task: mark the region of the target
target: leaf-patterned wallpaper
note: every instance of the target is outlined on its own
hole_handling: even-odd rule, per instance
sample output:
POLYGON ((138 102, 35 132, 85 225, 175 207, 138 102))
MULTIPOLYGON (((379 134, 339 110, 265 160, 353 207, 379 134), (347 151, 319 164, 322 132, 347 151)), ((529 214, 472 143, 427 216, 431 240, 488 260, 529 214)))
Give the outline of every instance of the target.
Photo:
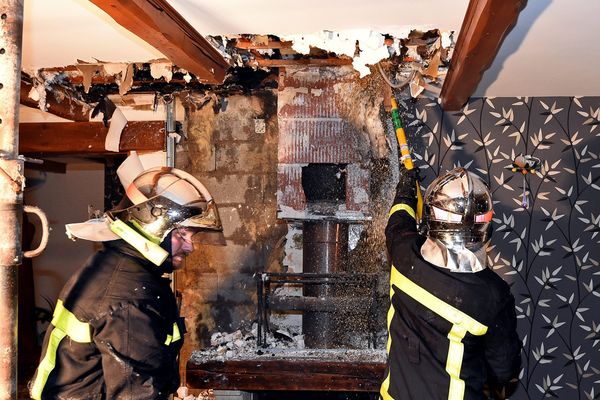
POLYGON ((495 204, 494 231, 489 259, 491 267, 510 284, 515 297, 519 332, 523 345, 520 387, 511 399, 595 399, 600 397, 600 129, 600 97, 556 98, 473 98, 460 112, 443 112, 437 102, 432 100, 405 101, 401 105, 408 138, 425 180, 424 187, 439 173, 457 166, 463 166, 483 177, 489 183, 495 204), (515 157, 521 154, 539 158, 542 164, 536 174, 513 172, 510 168, 515 157), (524 189, 528 207, 522 206, 524 189))

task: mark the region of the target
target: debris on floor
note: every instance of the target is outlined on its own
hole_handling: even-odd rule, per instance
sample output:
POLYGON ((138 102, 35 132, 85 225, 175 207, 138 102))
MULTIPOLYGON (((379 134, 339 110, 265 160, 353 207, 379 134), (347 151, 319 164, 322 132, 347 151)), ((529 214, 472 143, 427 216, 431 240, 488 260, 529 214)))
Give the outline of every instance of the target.
MULTIPOLYGON (((215 400, 215 396, 212 389, 200 390, 196 395, 189 393, 189 389, 185 386, 181 386, 177 391, 172 400, 215 400)), ((197 390, 194 392, 198 392, 197 390)))
POLYGON ((266 356, 270 358, 303 359, 329 359, 339 361, 379 361, 384 362, 386 358, 385 347, 378 349, 349 349, 345 348, 333 349, 307 349, 304 345, 304 335, 291 333, 284 329, 272 327, 271 331, 267 333, 265 345, 259 347, 256 342, 257 326, 255 322, 250 332, 244 333, 240 330, 230 333, 216 332, 211 337, 211 347, 192 352, 191 361, 198 364, 208 361, 250 360, 266 356))

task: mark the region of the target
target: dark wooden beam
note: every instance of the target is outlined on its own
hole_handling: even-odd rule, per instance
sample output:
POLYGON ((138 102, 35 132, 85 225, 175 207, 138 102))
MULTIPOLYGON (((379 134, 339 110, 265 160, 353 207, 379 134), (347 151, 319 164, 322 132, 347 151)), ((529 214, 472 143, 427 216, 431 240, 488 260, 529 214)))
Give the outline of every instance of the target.
POLYGON ((451 61, 449 70, 440 95, 442 107, 448 111, 454 111, 460 109, 474 92, 481 79, 483 73, 492 62, 506 34, 515 23, 522 7, 526 4, 526 0, 470 0, 451 61))
MULTIPOLYGON (((19 153, 24 154, 34 153, 47 155, 52 154, 115 154, 104 149, 105 141, 108 130, 101 122, 56 122, 54 123, 20 123, 19 128, 19 153)), ((122 132, 119 151, 124 152, 134 150, 153 151, 164 150, 165 144, 164 121, 130 121, 122 132)))
POLYGON ((66 173, 67 163, 43 159, 45 160, 39 160, 39 162, 32 162, 25 159, 25 168, 33 170, 65 174, 66 173))
POLYGON ((249 360, 209 361, 197 363, 191 360, 186 365, 186 384, 191 388, 254 391, 333 391, 356 392, 378 392, 384 376, 385 362, 346 362, 315 359, 292 359, 288 360, 272 359, 268 354, 260 358, 249 360))
MULTIPOLYGON (((45 89, 45 98, 46 112, 72 121, 76 121, 80 122, 89 121, 90 117, 90 113, 93 107, 82 101, 76 98, 75 94, 64 87, 52 87, 52 90, 45 89)), ((20 104, 34 108, 39 108, 39 104, 37 100, 32 99, 29 94, 34 84, 21 79, 20 96, 20 104)))
POLYGON ((154 47, 166 56, 171 62, 195 75, 202 82, 212 84, 221 84, 224 80, 229 65, 220 53, 165 0, 89 0, 103 10, 119 24, 139 37, 154 47))

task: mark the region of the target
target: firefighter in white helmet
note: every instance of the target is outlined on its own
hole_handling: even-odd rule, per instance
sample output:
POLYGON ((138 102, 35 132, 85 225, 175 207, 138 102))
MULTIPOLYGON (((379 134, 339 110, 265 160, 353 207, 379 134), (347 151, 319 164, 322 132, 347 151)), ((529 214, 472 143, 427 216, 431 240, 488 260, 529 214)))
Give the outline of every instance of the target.
POLYGON ((516 318, 513 297, 507 284, 486 265, 486 245, 490 236, 493 211, 491 196, 484 182, 476 175, 462 168, 456 168, 436 178, 429 186, 424 196, 423 220, 418 231, 415 212, 417 208, 416 187, 418 180, 415 171, 402 168, 396 194, 386 229, 387 246, 391 261, 390 293, 391 303, 388 319, 388 363, 380 394, 383 399, 478 400, 486 398, 484 387, 491 388, 487 393, 502 393, 517 376, 520 366, 520 342, 516 332, 516 318))
POLYGON ((107 212, 102 219, 67 226, 70 235, 86 239, 104 241, 104 246, 66 284, 60 294, 52 320, 45 337, 39 366, 30 385, 30 394, 33 399, 165 399, 179 387, 177 359, 185 330, 179 315, 175 297, 166 274, 183 267, 185 255, 193 251, 193 235, 200 230, 222 230, 216 205, 207 189, 191 175, 175 168, 158 167, 143 172, 126 187, 126 199, 117 209, 107 212))

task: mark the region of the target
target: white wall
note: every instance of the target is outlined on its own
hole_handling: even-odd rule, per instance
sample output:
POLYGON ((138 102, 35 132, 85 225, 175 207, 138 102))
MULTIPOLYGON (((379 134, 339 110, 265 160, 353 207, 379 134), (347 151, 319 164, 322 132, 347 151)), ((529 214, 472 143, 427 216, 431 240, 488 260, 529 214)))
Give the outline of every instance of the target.
MULTIPOLYGON (((48 304, 44 298, 48 299, 54 304, 62 286, 66 281, 87 259, 95 251, 95 243, 81 240, 74 242, 66 237, 64 227, 65 223, 87 221, 87 210, 88 204, 93 204, 96 208, 103 209, 104 196, 104 164, 69 160, 66 174, 26 170, 26 189, 23 203, 40 207, 47 215, 51 229, 48 246, 42 255, 33 259, 34 286, 36 306, 48 308, 48 304)), ((33 215, 29 220, 36 225, 36 234, 33 246, 38 246, 40 234, 39 221, 33 215)))

